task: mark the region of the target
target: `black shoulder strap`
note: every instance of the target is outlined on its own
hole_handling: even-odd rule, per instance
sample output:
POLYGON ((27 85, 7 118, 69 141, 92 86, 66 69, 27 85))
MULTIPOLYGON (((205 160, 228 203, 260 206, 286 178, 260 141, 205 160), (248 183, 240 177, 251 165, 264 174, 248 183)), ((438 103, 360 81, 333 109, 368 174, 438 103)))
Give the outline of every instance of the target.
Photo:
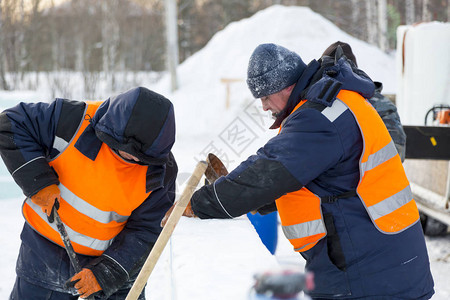
POLYGON ((357 195, 356 190, 350 190, 339 195, 325 196, 321 197, 322 204, 323 203, 333 203, 337 201, 339 199, 341 199, 353 197, 357 195))
POLYGON ((309 100, 304 103, 304 104, 299 107, 297 111, 300 111, 306 109, 315 109, 321 112, 328 106, 325 105, 317 102, 309 101, 309 100))

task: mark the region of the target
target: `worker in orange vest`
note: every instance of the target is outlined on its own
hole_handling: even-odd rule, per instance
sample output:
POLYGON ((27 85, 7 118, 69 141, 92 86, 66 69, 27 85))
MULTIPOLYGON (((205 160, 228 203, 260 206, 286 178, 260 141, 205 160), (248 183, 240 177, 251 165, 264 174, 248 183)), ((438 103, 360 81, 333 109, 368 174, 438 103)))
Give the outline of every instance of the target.
POLYGON ((271 111, 275 121, 271 128, 280 130, 278 134, 230 173, 195 192, 191 199, 191 211, 187 213, 204 219, 215 218, 234 218, 255 210, 265 214, 278 209, 283 232, 294 248, 306 261, 306 270, 314 274, 315 289, 308 293, 314 299, 429 299, 434 292, 427 251, 416 205, 397 150, 380 116, 367 100, 373 96, 375 87, 370 77, 350 62, 339 46, 333 57, 325 56, 306 65, 298 54, 279 45, 263 43, 255 49, 249 60, 247 84, 254 97, 261 98, 263 111, 271 111))
MULTIPOLYGON (((174 201, 177 166, 171 151, 175 138, 174 112, 172 103, 161 95, 142 87, 138 87, 101 102, 86 102, 57 99, 51 103, 21 103, 14 107, 6 110, 0 116, 0 153, 9 171, 26 196, 23 206, 23 214, 26 220, 21 236, 22 242, 16 267, 17 277, 10 299, 78 299, 78 294, 84 298, 93 295, 103 299, 124 299, 161 231, 159 223, 174 201), (50 218, 55 208, 63 223, 82 269, 75 275, 56 224, 50 218)), ((144 290, 138 299, 145 299, 144 290)))
MULTIPOLYGON (((370 98, 368 100, 376 110, 382 119, 391 136, 402 162, 403 162, 405 158, 406 134, 403 128, 396 106, 392 101, 382 94, 383 86, 382 82, 374 81, 375 87, 374 95, 370 98)), ((329 46, 323 53, 322 56, 326 56, 335 57, 337 47, 340 46, 349 63, 358 66, 356 58, 350 45, 344 42, 338 41, 329 46)))

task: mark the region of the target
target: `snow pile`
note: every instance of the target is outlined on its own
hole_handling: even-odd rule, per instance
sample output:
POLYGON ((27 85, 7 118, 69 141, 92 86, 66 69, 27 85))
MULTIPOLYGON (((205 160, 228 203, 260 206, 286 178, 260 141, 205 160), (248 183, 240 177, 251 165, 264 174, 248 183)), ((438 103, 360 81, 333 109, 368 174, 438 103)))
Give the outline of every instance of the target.
MULTIPOLYGON (((376 47, 355 38, 344 32, 322 16, 314 12, 307 7, 288 7, 276 5, 259 12, 250 18, 229 24, 225 29, 217 33, 204 48, 186 60, 178 69, 180 88, 178 94, 183 94, 194 87, 201 87, 207 90, 214 90, 215 86, 220 85, 220 78, 238 78, 245 79, 249 57, 255 48, 262 43, 272 43, 279 44, 299 54, 305 63, 313 59, 317 59, 330 44, 338 40, 349 43, 352 47, 360 67, 374 80, 383 81, 385 85, 385 92, 390 93, 395 92, 395 69, 394 58, 387 55, 376 47)), ((165 78, 162 86, 157 86, 167 92, 169 80, 165 78)), ((199 102, 204 102, 197 98, 192 98, 199 102)))
MULTIPOLYGON (((189 167, 193 169, 194 157, 198 157, 209 143, 213 143, 217 148, 221 148, 214 140, 219 138, 217 136, 230 125, 237 116, 242 116, 242 123, 246 124, 249 130, 253 130, 258 137, 251 145, 262 145, 266 139, 277 132, 266 132, 271 123, 269 115, 262 126, 255 126, 254 122, 248 121, 245 117, 249 105, 259 105, 259 99, 255 102, 245 83, 249 58, 256 47, 263 43, 273 43, 281 45, 299 54, 306 64, 313 59, 318 59, 326 48, 332 43, 338 40, 346 42, 352 46, 359 66, 373 79, 384 83, 386 93, 395 93, 395 66, 394 59, 375 47, 357 39, 344 32, 322 16, 305 7, 288 7, 276 5, 259 12, 250 18, 229 24, 225 29, 217 33, 204 48, 189 58, 177 68, 179 89, 173 93, 170 92, 170 79, 168 75, 151 88, 163 94, 174 102, 177 121, 177 129, 180 142, 187 143, 200 137, 208 137, 208 144, 192 148, 193 152, 190 156, 183 152, 178 156, 192 160, 189 167), (226 85, 220 81, 225 78, 241 80, 230 84, 230 107, 226 110, 226 85)), ((234 151, 233 161, 241 160, 258 149, 250 146, 243 151, 234 151)), ((221 150, 228 152, 225 144, 221 150)), ((256 111, 256 107, 251 107, 252 111, 256 111)))

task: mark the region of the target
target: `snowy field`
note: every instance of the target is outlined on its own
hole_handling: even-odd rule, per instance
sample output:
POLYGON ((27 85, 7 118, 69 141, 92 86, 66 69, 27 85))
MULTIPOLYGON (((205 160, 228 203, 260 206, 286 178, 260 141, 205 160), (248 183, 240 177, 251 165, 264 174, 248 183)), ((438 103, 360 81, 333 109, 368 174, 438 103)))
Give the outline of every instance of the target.
MULTIPOLYGON (((373 79, 384 83, 386 93, 396 93, 394 58, 385 54, 375 47, 349 36, 324 18, 307 8, 275 6, 258 13, 250 18, 233 23, 215 35, 206 46, 178 67, 179 89, 173 93, 169 89, 169 77, 164 77, 156 84, 143 80, 140 84, 163 94, 174 102, 177 127, 177 138, 173 151, 180 169, 178 180, 179 193, 198 160, 205 159, 207 152, 215 152, 224 162, 228 169, 232 169, 254 152, 276 133, 266 129, 271 125, 270 115, 263 113, 259 101, 254 101, 245 84, 246 70, 249 57, 257 44, 270 42, 277 43, 297 52, 306 63, 320 55, 328 45, 338 40, 348 42, 353 48, 360 67, 373 79), (222 79, 234 79, 228 95, 222 79), (225 105, 228 96, 230 106, 225 105)), ((150 278, 146 292, 147 299, 164 300, 236 299, 245 300, 253 281, 252 275, 257 272, 285 267, 302 268, 304 264, 299 255, 293 252, 287 240, 280 234, 277 251, 273 257, 264 247, 246 216, 233 220, 212 220, 204 221, 182 218, 150 278)), ((20 242, 19 236, 23 222, 20 210, 22 199, 21 192, 7 172, 5 166, 0 162, 0 279, 0 299, 7 299, 15 278, 14 268, 20 242)), ((432 300, 450 300, 450 235, 443 237, 426 239, 429 252, 436 293, 432 300)), ((51 100, 52 91, 47 91, 44 84, 35 91, 0 92, 0 111, 21 101, 51 100)), ((101 90, 99 94, 112 95, 120 91, 101 90)), ((63 97, 80 99, 79 91, 63 97)), ((74 80, 69 80, 73 85, 77 85, 74 80)))

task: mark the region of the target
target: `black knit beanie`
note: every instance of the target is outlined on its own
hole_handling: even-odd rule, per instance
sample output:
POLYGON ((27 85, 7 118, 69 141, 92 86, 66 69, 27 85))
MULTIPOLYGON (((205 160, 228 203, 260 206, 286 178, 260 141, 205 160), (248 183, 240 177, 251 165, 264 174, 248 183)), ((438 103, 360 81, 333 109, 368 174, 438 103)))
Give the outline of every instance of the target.
POLYGON ((259 98, 276 93, 293 84, 297 81, 305 69, 306 65, 298 54, 278 45, 272 44, 260 44, 254 51, 250 58, 248 67, 247 78, 247 84, 251 92, 255 98, 259 98))

